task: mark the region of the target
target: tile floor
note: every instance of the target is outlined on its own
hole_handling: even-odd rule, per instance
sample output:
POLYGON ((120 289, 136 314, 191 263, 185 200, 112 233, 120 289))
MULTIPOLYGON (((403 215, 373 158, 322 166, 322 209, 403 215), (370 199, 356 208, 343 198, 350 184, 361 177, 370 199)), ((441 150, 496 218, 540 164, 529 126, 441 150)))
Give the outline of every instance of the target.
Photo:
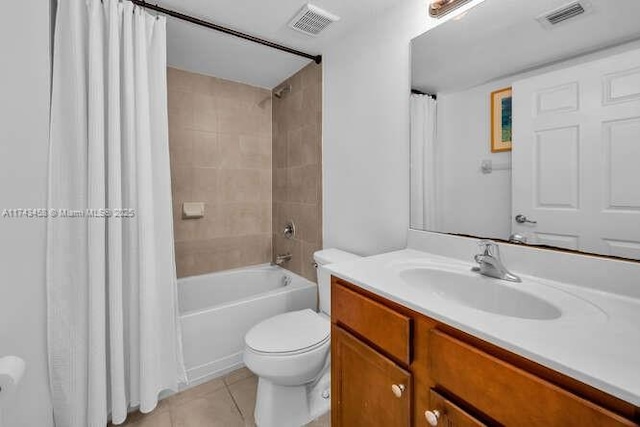
MULTIPOLYGON (((257 377, 244 367, 225 376, 173 395, 161 401, 153 412, 144 415, 138 412, 131 413, 125 423, 120 426, 127 427, 236 427, 255 426, 253 415, 257 384, 257 377)), ((330 413, 310 423, 305 427, 330 427, 330 413)))

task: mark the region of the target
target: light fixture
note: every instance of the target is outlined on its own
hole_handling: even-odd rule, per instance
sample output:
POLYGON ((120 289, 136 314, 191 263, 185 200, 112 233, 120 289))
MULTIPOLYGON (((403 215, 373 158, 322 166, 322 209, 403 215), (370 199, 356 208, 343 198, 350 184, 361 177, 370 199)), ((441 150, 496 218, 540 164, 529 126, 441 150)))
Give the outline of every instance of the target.
POLYGON ((471 0, 431 0, 429 8, 429 13, 431 17, 439 18, 443 16, 466 3, 471 0))

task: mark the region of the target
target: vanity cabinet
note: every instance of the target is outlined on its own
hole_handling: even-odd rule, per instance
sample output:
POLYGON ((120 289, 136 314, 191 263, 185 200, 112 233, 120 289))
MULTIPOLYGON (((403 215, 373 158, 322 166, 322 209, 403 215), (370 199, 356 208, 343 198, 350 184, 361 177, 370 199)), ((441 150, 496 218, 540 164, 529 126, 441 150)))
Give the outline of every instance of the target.
POLYGON ((585 384, 441 323, 333 276, 332 286, 332 427, 373 426, 398 427, 433 425, 451 427, 503 426, 551 426, 574 427, 640 426, 640 410, 632 405, 585 384))

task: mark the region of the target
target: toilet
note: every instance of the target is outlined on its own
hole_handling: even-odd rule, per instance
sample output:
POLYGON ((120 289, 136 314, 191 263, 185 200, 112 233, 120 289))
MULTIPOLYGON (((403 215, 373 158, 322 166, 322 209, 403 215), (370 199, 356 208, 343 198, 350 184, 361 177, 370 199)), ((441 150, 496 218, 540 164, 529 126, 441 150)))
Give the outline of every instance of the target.
POLYGON ((281 314, 258 323, 245 336, 244 364, 259 377, 254 417, 258 427, 299 427, 326 413, 330 408, 330 274, 324 267, 329 264, 351 261, 360 257, 337 249, 327 249, 315 252, 314 257, 317 267, 319 298, 319 313, 309 309, 281 314))

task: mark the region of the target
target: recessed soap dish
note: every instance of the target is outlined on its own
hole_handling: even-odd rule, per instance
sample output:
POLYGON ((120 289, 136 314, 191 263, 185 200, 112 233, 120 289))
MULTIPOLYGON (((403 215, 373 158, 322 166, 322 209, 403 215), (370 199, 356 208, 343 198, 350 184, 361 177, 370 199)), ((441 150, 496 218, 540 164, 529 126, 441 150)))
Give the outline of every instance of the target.
POLYGON ((182 206, 182 219, 198 219, 204 217, 205 205, 203 202, 184 202, 182 206))

